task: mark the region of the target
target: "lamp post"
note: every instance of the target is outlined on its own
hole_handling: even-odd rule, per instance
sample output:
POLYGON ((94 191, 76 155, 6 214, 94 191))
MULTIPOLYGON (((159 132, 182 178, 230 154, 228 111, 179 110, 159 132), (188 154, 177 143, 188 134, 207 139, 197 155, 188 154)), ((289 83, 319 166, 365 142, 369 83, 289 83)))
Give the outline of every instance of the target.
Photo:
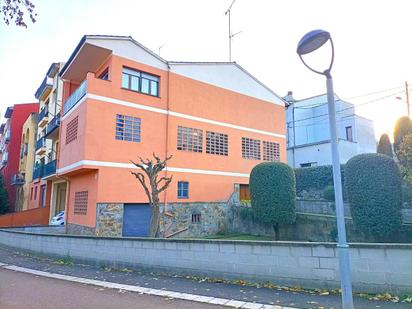
POLYGON ((349 247, 346 240, 346 235, 343 200, 339 152, 338 151, 338 140, 336 124, 335 97, 334 98, 333 82, 331 74, 331 70, 334 60, 334 48, 332 39, 329 32, 322 30, 315 30, 305 34, 298 44, 297 52, 304 65, 312 71, 318 74, 324 75, 326 79, 329 121, 329 126, 331 142, 332 157, 333 175, 335 197, 337 228, 338 226, 338 241, 339 265, 341 281, 342 299, 342 303, 343 309, 353 309, 353 303, 351 279, 351 273, 349 255, 349 247), (318 49, 326 43, 328 40, 331 45, 332 54, 329 66, 325 71, 319 71, 314 69, 307 65, 302 56, 310 53, 318 49))

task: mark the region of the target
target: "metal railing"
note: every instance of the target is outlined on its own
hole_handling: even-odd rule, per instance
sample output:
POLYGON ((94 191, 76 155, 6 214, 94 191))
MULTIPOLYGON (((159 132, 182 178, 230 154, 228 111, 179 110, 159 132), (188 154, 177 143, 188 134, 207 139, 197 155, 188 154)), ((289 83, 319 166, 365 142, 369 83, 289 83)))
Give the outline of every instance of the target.
POLYGON ((50 133, 55 129, 60 126, 60 113, 59 113, 48 123, 46 131, 46 135, 48 135, 50 133))
POLYGON ((40 138, 38 141, 37 139, 36 146, 36 150, 37 150, 43 147, 47 147, 46 146, 45 138, 44 137, 40 138))
POLYGON ((25 182, 24 176, 20 174, 16 174, 12 176, 11 183, 13 185, 23 185, 25 182))
POLYGON ((37 165, 39 166, 34 167, 33 172, 33 180, 36 179, 41 178, 43 175, 44 166, 42 163, 41 165, 37 165))
POLYGON ((69 98, 65 101, 64 106, 63 115, 64 115, 72 109, 83 97, 86 93, 87 87, 87 80, 84 80, 69 98))
POLYGON ((45 105, 45 106, 40 112, 38 115, 37 119, 39 123, 44 117, 48 116, 48 105, 45 105))
POLYGON ((57 161, 55 160, 52 161, 48 163, 43 166, 43 173, 42 177, 46 177, 52 175, 56 173, 56 165, 57 161))

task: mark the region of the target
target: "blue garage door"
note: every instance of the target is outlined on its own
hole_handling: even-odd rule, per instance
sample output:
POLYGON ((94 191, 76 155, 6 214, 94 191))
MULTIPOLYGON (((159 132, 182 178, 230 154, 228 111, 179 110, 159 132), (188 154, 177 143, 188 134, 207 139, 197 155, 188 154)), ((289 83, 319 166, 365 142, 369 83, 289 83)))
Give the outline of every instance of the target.
POLYGON ((151 212, 151 207, 147 204, 125 204, 124 208, 123 227, 123 236, 136 237, 146 237, 148 236, 150 220, 151 212))

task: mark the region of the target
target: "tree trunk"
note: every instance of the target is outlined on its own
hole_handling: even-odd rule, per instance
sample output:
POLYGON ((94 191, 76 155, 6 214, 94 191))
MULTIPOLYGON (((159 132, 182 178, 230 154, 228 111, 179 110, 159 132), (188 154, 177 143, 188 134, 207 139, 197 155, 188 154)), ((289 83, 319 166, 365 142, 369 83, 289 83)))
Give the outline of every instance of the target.
POLYGON ((153 199, 153 204, 151 205, 152 210, 151 214, 149 230, 149 237, 158 237, 160 221, 160 211, 159 200, 156 198, 153 199))

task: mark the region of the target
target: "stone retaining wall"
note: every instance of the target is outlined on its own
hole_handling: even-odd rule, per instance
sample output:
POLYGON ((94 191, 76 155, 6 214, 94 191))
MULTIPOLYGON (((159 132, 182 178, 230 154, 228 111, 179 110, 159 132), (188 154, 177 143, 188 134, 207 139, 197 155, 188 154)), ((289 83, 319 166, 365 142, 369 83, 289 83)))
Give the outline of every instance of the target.
MULTIPOLYGON (((201 275, 219 278, 238 279, 260 281, 270 281, 276 284, 298 285, 310 288, 339 288, 338 252, 334 243, 279 242, 227 241, 175 239, 117 238, 40 234, 4 229, 0 232, 0 244, 45 255, 69 256, 78 261, 89 262, 115 267, 140 267, 184 274, 201 275)), ((399 294, 410 294, 412 290, 412 244, 352 244, 350 250, 354 291, 362 292, 389 292, 399 294)))

